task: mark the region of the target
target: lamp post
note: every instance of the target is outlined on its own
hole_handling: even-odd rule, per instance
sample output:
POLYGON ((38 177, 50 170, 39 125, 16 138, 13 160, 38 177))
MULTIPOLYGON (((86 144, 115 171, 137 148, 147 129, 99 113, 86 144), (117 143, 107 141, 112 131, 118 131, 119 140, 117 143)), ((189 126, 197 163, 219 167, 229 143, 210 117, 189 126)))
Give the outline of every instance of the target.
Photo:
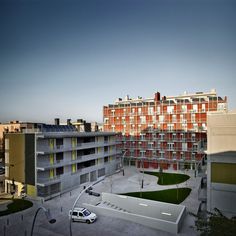
POLYGON ((125 150, 124 154, 123 152, 121 163, 122 161, 122 167, 123 177, 125 175, 124 170, 124 159, 125 155, 128 151, 129 150, 125 150))
POLYGON ((52 218, 50 213, 49 210, 41 206, 41 207, 38 208, 35 214, 33 221, 31 230, 31 234, 29 235, 33 236, 33 232, 36 219, 38 212, 42 209, 44 212, 46 216, 49 223, 52 224, 56 222, 56 219, 52 218))
POLYGON ((141 187, 142 189, 144 186, 144 161, 142 158, 142 174, 141 187))
POLYGON ((71 225, 72 219, 72 214, 77 203, 80 198, 84 192, 90 188, 94 185, 98 183, 104 179, 105 178, 101 179, 100 179, 90 185, 81 191, 81 192, 76 199, 74 203, 70 212, 71 212, 70 216, 69 217, 69 224, 70 232, 70 236, 72 236, 72 229, 71 225))

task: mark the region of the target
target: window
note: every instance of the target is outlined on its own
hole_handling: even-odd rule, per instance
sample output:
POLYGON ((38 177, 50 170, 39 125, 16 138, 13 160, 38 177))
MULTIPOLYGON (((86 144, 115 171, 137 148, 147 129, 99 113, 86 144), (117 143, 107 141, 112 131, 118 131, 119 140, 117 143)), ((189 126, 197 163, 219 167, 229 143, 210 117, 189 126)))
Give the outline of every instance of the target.
POLYGON ((202 104, 202 112, 205 112, 205 104, 202 104))
POLYGON ((174 113, 174 106, 167 106, 167 113, 171 114, 174 113))
POLYGON ((104 118, 104 123, 107 124, 108 124, 109 120, 109 118, 104 118))
POLYGON ((115 125, 110 126, 112 127, 112 132, 115 132, 115 125))
POLYGON ((159 122, 164 122, 164 115, 160 115, 159 118, 159 122))
POLYGON ((176 133, 173 133, 172 137, 174 141, 175 139, 176 141, 176 133))
POLYGON ((148 115, 153 115, 153 110, 154 112, 153 108, 154 107, 148 107, 148 115))
POLYGON ((225 103, 218 103, 217 111, 218 110, 220 111, 225 110, 225 103))
POLYGON ((80 211, 79 216, 82 217, 83 217, 83 215, 80 211))
POLYGON ((125 118, 126 117, 122 117, 122 124, 125 124, 126 123, 125 118))
POLYGON ((152 119, 153 123, 156 123, 156 116, 154 115, 153 114, 152 119))
POLYGON ((168 143, 167 145, 169 150, 173 150, 174 146, 174 143, 168 143))
POLYGON ((134 117, 130 117, 130 123, 133 124, 134 122, 134 117))
POLYGON ((174 129, 174 124, 167 124, 167 127, 168 131, 173 131, 174 129))
POLYGON ((199 105, 195 104, 193 106, 193 112, 198 112, 198 106, 199 105))
POLYGON ((58 152, 60 153, 56 153, 56 160, 58 163, 63 160, 63 152, 58 152))
POLYGON ((172 115, 172 122, 176 122, 176 115, 172 115))
POLYGON ((140 116, 141 125, 142 124, 146 124, 146 116, 140 116))
POLYGON ((196 115, 195 114, 191 114, 191 122, 195 123, 195 119, 196 115))
POLYGON ((160 114, 160 106, 158 106, 157 109, 157 114, 160 114))
POLYGON ((187 125, 188 124, 184 123, 182 125, 182 130, 186 132, 187 130, 187 125))
POLYGON ((176 152, 173 152, 172 155, 172 159, 175 160, 176 160, 176 152))
POLYGON ((187 112, 187 105, 182 105, 181 109, 182 107, 182 112, 185 113, 187 112))
POLYGON ((193 151, 196 152, 198 151, 198 144, 194 144, 193 147, 193 151))
POLYGON ((138 108, 138 113, 139 115, 142 114, 142 108, 138 108))
POLYGON ((63 167, 60 167, 56 168, 56 175, 58 176, 63 174, 64 172, 64 171, 63 167))
POLYGON ((78 214, 78 212, 73 212, 72 214, 73 216, 77 216, 78 214))
POLYGON ((182 149, 183 151, 187 151, 187 143, 182 143, 182 149))

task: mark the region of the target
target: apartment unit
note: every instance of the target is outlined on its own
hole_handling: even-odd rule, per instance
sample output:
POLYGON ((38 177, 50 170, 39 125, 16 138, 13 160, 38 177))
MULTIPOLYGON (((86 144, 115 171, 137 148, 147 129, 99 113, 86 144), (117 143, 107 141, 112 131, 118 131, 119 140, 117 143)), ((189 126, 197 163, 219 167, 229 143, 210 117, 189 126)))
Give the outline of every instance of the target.
POLYGON ((48 199, 70 190, 82 184, 96 180, 114 172, 120 168, 120 154, 116 147, 117 143, 116 138, 116 134, 111 132, 78 132, 74 126, 70 125, 51 125, 41 124, 41 128, 35 131, 20 133, 5 133, 5 163, 6 169, 5 192, 15 192, 19 195, 24 191, 28 196, 48 199))
POLYGON ((153 98, 146 98, 139 97, 136 99, 132 99, 128 96, 124 99, 119 98, 115 103, 103 107, 104 125, 104 131, 120 132, 119 140, 122 141, 122 148, 125 159, 139 160, 134 164, 141 165, 146 168, 169 168, 178 169, 189 168, 197 170, 205 156, 204 150, 206 145, 207 117, 207 111, 227 110, 227 97, 223 98, 219 97, 214 89, 209 92, 199 92, 192 94, 185 93, 178 96, 161 96, 159 92, 155 93, 153 98))
POLYGON ((207 210, 212 211, 217 208, 224 214, 228 216, 236 216, 236 204, 235 206, 236 198, 236 111, 232 112, 215 112, 209 113, 207 117, 208 125, 208 129, 207 133, 208 137, 207 152, 207 210))

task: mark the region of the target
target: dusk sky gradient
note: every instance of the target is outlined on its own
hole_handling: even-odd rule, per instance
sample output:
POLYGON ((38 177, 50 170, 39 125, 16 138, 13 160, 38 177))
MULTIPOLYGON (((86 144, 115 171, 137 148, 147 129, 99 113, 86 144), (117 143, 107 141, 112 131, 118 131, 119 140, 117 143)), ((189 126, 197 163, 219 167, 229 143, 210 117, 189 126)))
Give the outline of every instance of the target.
POLYGON ((230 110, 236 108, 236 1, 232 0, 106 0, 79 0, 75 1, 37 0, 0 1, 0 122, 15 120, 39 122, 53 122, 54 117, 59 117, 63 122, 68 118, 74 119, 81 118, 91 121, 102 122, 102 106, 114 102, 117 97, 124 97, 128 94, 132 97, 153 97, 156 91, 168 96, 181 94, 185 91, 192 93, 200 91, 206 92, 215 87, 219 96, 227 96, 230 110))

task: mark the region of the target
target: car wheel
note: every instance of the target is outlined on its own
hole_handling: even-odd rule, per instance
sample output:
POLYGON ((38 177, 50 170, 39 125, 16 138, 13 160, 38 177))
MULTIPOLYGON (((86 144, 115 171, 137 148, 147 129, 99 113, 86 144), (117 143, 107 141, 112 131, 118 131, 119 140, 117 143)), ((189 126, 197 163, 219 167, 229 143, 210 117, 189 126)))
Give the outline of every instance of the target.
POLYGON ((85 221, 87 222, 85 223, 90 224, 90 221, 88 220, 85 221))

